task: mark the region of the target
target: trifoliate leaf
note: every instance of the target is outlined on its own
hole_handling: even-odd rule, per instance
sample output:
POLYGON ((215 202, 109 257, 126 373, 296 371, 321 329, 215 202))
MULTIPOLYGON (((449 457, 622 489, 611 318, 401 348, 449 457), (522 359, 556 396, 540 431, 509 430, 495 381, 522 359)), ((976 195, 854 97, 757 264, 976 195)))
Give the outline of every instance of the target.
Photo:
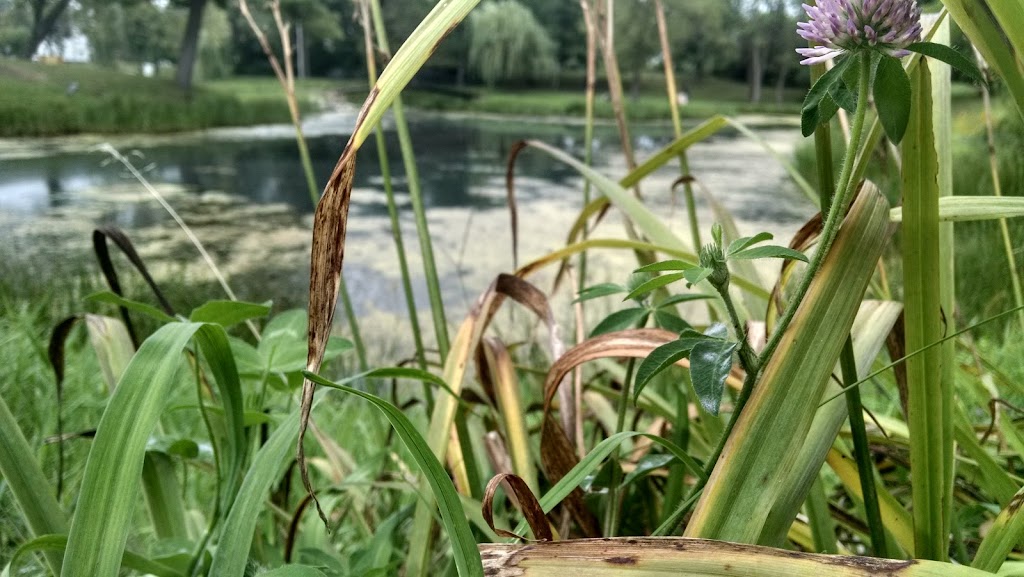
POLYGON ((728 376, 732 366, 732 358, 739 345, 733 342, 708 339, 696 343, 690 352, 691 380, 699 401, 706 411, 714 415, 719 413, 725 380, 728 376))
POLYGON ((730 258, 737 259, 746 259, 748 260, 766 258, 780 258, 798 260, 808 263, 808 259, 802 252, 785 247, 773 245, 767 245, 744 250, 732 255, 730 258))
POLYGON ((592 337, 612 332, 633 328, 645 321, 650 311, 644 308, 634 307, 615 312, 610 315, 600 322, 593 330, 590 336, 592 337))
POLYGON ((973 62, 954 49, 948 46, 936 43, 928 42, 919 42, 908 45, 906 49, 941 61, 950 65, 979 83, 984 84, 987 82, 982 73, 973 62))
POLYGON ((911 98, 911 86, 909 78, 899 60, 889 56, 882 56, 879 61, 874 82, 874 99, 880 121, 889 139, 895 144, 899 144, 905 133, 910 118, 911 98))

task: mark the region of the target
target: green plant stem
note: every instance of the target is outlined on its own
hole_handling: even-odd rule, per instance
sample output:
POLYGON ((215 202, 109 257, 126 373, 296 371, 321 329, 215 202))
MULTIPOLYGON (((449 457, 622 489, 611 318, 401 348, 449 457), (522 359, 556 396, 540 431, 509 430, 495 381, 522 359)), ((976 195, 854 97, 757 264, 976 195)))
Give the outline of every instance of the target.
MULTIPOLYGON (((874 557, 886 558, 890 555, 887 550, 885 529, 881 516, 874 476, 874 468, 867 437, 859 388, 854 387, 845 392, 857 466, 861 484, 865 511, 870 534, 874 557)), ((841 370, 844 384, 857 382, 857 369, 852 340, 847 338, 840 359, 841 370)))
MULTIPOLYGON (((609 485, 609 497, 604 536, 609 537, 615 537, 618 529, 621 504, 620 486, 621 480, 621 470, 619 462, 620 448, 616 447, 609 460, 611 467, 611 479, 609 485)), ((615 434, 624 432, 627 408, 631 397, 630 393, 635 365, 635 359, 630 358, 627 364, 626 374, 623 383, 623 391, 619 401, 615 434)))
POLYGON ((869 51, 859 54, 860 74, 858 104, 851 131, 851 137, 846 153, 837 188, 837 195, 822 230, 817 249, 793 299, 778 323, 760 357, 761 365, 765 365, 774 353, 822 264, 834 241, 856 183, 852 179, 852 173, 863 132, 868 107, 871 64, 869 51))
POLYGON ((837 554, 834 522, 829 511, 828 500, 820 473, 815 479, 809 490, 805 505, 808 519, 815 545, 815 551, 819 553, 837 554))
POLYGON ((195 347, 191 353, 193 361, 197 399, 200 414, 210 440, 214 464, 214 470, 218 472, 215 479, 215 491, 214 508, 206 532, 196 545, 192 555, 187 575, 195 577, 202 563, 203 555, 221 517, 222 508, 221 504, 222 494, 222 480, 219 444, 214 433, 213 427, 203 400, 203 393, 202 380, 200 374, 201 368, 198 355, 198 347, 195 347))
MULTIPOLYGON (((405 117, 401 97, 396 97, 392 106, 395 125, 403 158, 411 203, 413 208, 420 247, 422 255, 425 275, 437 343, 442 364, 447 357, 450 347, 447 324, 431 239, 418 174, 411 138, 405 117)), ((386 54, 390 54, 389 47, 379 0, 371 0, 371 15, 378 47, 386 54)))
POLYGON ((339 294, 346 316, 349 321, 354 347, 357 354, 357 358, 361 372, 366 372, 368 370, 368 365, 365 347, 361 335, 354 308, 343 273, 340 277, 339 294))

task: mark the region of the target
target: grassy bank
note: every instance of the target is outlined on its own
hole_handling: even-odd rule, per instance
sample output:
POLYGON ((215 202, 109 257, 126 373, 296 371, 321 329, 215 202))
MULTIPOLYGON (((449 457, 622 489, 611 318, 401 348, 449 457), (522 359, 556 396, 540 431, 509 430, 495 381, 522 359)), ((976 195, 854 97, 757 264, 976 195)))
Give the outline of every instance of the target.
MULTIPOLYGON (((583 91, 573 88, 557 89, 509 90, 478 88, 469 88, 454 90, 430 90, 413 88, 405 92, 406 103, 410 106, 425 110, 515 115, 520 116, 550 116, 583 117, 585 110, 585 97, 583 91)), ((703 118, 716 114, 765 113, 799 114, 802 89, 785 89, 781 103, 777 102, 773 91, 766 91, 763 103, 749 103, 746 84, 716 79, 710 79, 689 88, 689 103, 679 108, 684 117, 703 118)), ((630 119, 636 121, 669 120, 670 108, 663 88, 646 82, 639 93, 627 93, 627 113, 630 119)), ((613 119, 613 107, 606 91, 599 90, 594 112, 598 118, 613 119)))
MULTIPOLYGON (((0 58, 0 137, 51 136, 85 133, 163 133, 217 127, 282 122, 288 122, 288 111, 274 78, 236 79, 203 83, 196 86, 190 99, 185 98, 171 79, 148 78, 85 64, 43 64, 0 58)), ((299 87, 303 105, 309 111, 321 97, 330 83, 321 80, 312 80, 299 87)))

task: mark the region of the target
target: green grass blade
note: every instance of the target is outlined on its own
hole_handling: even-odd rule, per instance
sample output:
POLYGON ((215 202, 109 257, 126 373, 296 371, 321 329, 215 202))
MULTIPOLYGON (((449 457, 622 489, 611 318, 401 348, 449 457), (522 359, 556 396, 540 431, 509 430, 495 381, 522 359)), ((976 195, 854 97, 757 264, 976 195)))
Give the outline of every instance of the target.
MULTIPOLYGON (((17 575, 17 563, 25 554, 35 551, 40 551, 54 554, 59 558, 63 555, 68 543, 68 536, 61 534, 49 534, 40 536, 24 544, 16 551, 11 560, 9 567, 11 575, 17 575)), ((182 577, 181 573, 172 568, 129 551, 123 551, 120 562, 121 567, 156 577, 182 577)))
POLYGON ((998 571, 1010 553, 1024 538, 1024 515, 1021 510, 1024 503, 1024 489, 1016 493, 1013 499, 1000 513, 983 539, 971 566, 978 569, 993 572, 998 571))
MULTIPOLYGON (((75 514, 72 521, 61 576, 68 577, 81 575, 104 577, 117 575, 137 497, 147 441, 161 415, 171 387, 179 381, 177 377, 182 367, 182 354, 191 339, 197 334, 216 377, 226 406, 231 396, 223 393, 233 385, 226 375, 234 371, 233 359, 228 367, 224 359, 232 359, 223 327, 190 323, 172 323, 161 328, 144 342, 126 369, 100 421, 86 467, 75 514)), ((238 404, 237 417, 241 424, 241 408, 238 404)), ((233 383, 237 388, 237 373, 233 383)))
POLYGON ((822 398, 861 303, 861 299, 889 236, 888 204, 873 185, 865 183, 798 311, 774 354, 764 368, 760 379, 738 420, 686 529, 686 536, 720 539, 735 542, 757 543, 771 511, 782 495, 791 489, 784 481, 797 459, 817 411, 817 400, 822 398))
POLYGON ((227 577, 243 577, 260 511, 272 485, 278 481, 282 469, 287 465, 288 457, 298 434, 299 424, 298 409, 283 420, 264 445, 257 451, 221 528, 221 537, 214 554, 209 574, 227 577))
MULTIPOLYGON (((992 220, 1020 217, 1024 216, 1024 198, 1016 197, 956 196, 939 198, 939 220, 945 222, 958 222, 992 220)), ((896 207, 891 210, 890 217, 893 222, 903 222, 903 207, 896 207)))
MULTIPOLYGON (((67 526, 63 511, 54 496, 55 490, 44 474, 22 431, 4 399, 0 396, 0 475, 10 490, 32 534, 38 537, 45 535, 65 532, 67 526)), ((60 555, 48 552, 45 558, 54 574, 58 574, 62 561, 60 555)))
POLYGON ((142 473, 142 485, 146 503, 149 510, 155 534, 160 539, 188 538, 186 527, 185 512, 180 485, 177 480, 173 462, 167 454, 153 451, 146 452, 142 473))
MULTIPOLYGON (((442 520, 451 542, 456 566, 461 577, 483 577, 483 570, 475 539, 463 512, 461 501, 446 471, 415 427, 400 410, 386 401, 371 394, 336 383, 331 382, 307 371, 304 376, 312 381, 322 385, 333 387, 367 400, 383 413, 391 423, 421 469, 431 488, 440 510, 442 520)), ((421 371, 415 371, 423 374, 424 380, 431 380, 437 377, 421 371)))
MULTIPOLYGON (((933 130, 931 76, 927 61, 922 61, 911 75, 913 86, 913 107, 903 146, 903 265, 904 271, 906 344, 907 350, 916 350, 943 337, 940 286, 940 277, 938 161, 933 130)), ((908 403, 911 454, 913 505, 916 556, 941 561, 948 560, 948 536, 949 512, 946 507, 947 470, 944 424, 947 404, 952 402, 952 391, 943 385, 941 378, 942 348, 935 348, 907 361, 908 403)))

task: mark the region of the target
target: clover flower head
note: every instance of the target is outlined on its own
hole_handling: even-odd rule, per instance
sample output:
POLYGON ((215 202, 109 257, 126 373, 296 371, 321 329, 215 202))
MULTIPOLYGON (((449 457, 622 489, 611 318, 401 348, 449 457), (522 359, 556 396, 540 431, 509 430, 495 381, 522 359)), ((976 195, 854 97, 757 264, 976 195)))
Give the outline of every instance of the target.
POLYGON ((893 57, 900 58, 910 53, 904 48, 920 39, 922 28, 920 22, 921 11, 916 0, 817 0, 816 6, 802 5, 810 20, 798 23, 798 34, 813 44, 811 48, 801 48, 796 51, 805 58, 800 64, 811 65, 827 61, 846 53, 865 50, 876 50, 893 57))

